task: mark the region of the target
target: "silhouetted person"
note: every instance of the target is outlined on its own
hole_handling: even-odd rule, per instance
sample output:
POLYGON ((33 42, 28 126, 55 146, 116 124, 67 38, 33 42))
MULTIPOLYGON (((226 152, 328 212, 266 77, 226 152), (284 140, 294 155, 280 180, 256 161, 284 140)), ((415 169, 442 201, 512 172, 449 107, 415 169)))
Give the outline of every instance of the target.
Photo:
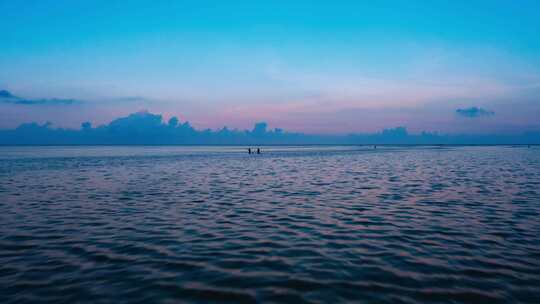
POLYGON ((378 146, 374 145, 374 149, 377 149, 377 147, 378 146))
POLYGON ((260 148, 257 148, 257 154, 258 154, 262 153, 260 152, 260 148))
POLYGON ((248 148, 248 154, 252 154, 251 148, 248 148))

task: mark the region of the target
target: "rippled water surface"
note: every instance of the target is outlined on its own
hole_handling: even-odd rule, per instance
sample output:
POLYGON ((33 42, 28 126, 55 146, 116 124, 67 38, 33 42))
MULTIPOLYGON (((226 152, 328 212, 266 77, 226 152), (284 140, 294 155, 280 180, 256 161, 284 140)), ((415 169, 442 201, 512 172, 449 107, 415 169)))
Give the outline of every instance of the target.
POLYGON ((0 303, 37 302, 247 302, 303 302, 472 303, 540 302, 540 147, 446 147, 264 147, 262 155, 248 155, 244 147, 0 147, 0 303))

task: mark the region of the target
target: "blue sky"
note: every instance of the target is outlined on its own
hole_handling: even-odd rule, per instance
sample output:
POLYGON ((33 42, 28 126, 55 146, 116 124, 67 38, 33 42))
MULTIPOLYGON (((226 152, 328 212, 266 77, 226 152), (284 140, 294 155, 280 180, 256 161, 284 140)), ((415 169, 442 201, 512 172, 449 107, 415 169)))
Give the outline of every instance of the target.
POLYGON ((144 109, 190 121, 194 126, 216 128, 223 126, 246 128, 256 121, 267 120, 270 126, 311 133, 342 133, 375 131, 386 127, 405 126, 411 131, 437 131, 449 133, 509 133, 540 129, 540 1, 376 1, 255 1, 0 1, 2 37, 0 41, 0 88, 28 99, 76 99, 82 102, 71 104, 19 104, 0 102, 0 128, 9 128, 28 121, 50 121, 59 126, 77 127, 86 119, 103 124, 119 116, 144 109), (479 108, 494 115, 464 116, 455 110, 479 108))

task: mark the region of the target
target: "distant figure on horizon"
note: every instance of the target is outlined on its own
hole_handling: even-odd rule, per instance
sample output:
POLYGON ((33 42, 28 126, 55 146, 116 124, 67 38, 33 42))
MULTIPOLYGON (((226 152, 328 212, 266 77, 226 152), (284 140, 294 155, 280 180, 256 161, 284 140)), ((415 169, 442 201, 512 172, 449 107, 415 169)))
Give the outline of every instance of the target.
POLYGON ((374 145, 374 149, 377 149, 377 147, 378 146, 374 145))
POLYGON ((251 148, 248 148, 248 154, 252 154, 251 148))
POLYGON ((257 154, 261 154, 260 149, 261 148, 257 148, 257 154))

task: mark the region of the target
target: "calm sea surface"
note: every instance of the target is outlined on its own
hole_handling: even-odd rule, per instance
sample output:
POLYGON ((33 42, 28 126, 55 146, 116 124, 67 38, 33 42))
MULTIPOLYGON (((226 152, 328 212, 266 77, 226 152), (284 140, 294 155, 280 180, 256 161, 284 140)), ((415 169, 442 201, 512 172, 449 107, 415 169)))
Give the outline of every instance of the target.
POLYGON ((426 303, 540 303, 540 147, 280 147, 263 147, 262 155, 248 155, 245 147, 0 147, 0 303, 39 302, 142 302, 217 302, 246 303, 256 302, 331 303, 347 302, 426 303))

